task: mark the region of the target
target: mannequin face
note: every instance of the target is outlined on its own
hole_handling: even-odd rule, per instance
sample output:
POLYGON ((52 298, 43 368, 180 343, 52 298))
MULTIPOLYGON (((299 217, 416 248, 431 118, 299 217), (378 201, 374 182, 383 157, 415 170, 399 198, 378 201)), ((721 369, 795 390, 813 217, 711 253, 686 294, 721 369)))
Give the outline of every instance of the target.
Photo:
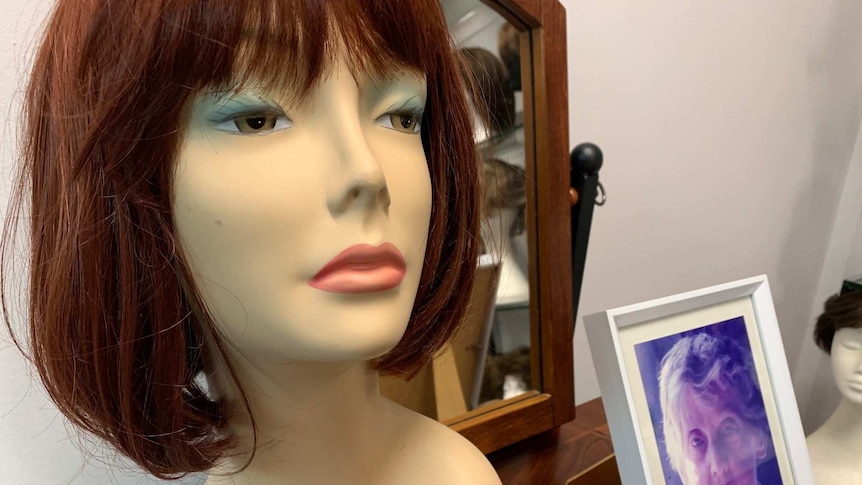
POLYGON ((862 329, 852 328, 842 328, 835 333, 831 349, 831 360, 833 373, 838 387, 844 398, 857 404, 862 404, 862 329))
POLYGON ((352 74, 341 59, 304 100, 291 102, 291 93, 245 90, 236 95, 199 97, 192 107, 175 175, 174 215, 177 232, 198 287, 231 352, 256 363, 317 362, 343 362, 367 360, 383 354, 397 344, 408 323, 422 268, 431 209, 431 185, 418 124, 425 106, 426 88, 423 78, 405 72, 386 80, 352 74))

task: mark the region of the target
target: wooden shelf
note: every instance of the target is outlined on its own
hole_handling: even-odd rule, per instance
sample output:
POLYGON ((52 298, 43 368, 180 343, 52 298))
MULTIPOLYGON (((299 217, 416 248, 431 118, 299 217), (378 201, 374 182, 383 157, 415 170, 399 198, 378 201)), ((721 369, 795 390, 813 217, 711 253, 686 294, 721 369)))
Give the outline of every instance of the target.
POLYGON ((609 431, 601 400, 596 399, 575 407, 576 419, 553 430, 538 435, 487 455, 500 476, 504 485, 564 485, 569 484, 614 485, 621 484, 617 470, 609 431))

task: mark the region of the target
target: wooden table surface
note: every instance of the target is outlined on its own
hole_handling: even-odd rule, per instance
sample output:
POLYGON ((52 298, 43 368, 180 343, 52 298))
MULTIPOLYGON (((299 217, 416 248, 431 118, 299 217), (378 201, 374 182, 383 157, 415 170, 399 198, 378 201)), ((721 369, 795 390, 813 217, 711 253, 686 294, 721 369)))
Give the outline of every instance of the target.
MULTIPOLYGON (((554 430, 533 437, 487 455, 500 476, 504 485, 566 485, 569 480, 608 458, 613 452, 610 435, 601 400, 596 399, 576 407, 576 419, 554 430)), ((595 485, 619 483, 615 462, 611 468, 613 474, 603 473, 603 479, 589 481, 595 485)))

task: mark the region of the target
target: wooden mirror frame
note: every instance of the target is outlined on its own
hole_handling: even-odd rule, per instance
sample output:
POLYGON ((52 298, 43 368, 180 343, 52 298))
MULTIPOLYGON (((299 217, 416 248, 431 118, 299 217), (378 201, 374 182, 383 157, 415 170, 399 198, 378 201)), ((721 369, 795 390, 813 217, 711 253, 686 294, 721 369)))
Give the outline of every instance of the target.
MULTIPOLYGON (((445 423, 466 437, 486 454, 542 432, 550 430, 574 419, 573 314, 577 301, 572 292, 572 251, 570 183, 565 10, 558 0, 482 0, 517 28, 521 34, 522 80, 525 94, 524 105, 525 143, 528 177, 534 176, 536 184, 527 184, 527 198, 536 210, 528 212, 530 263, 530 317, 532 323, 531 348, 539 350, 532 352, 532 381, 536 390, 515 398, 475 410, 445 423)), ((577 275, 580 281, 582 266, 577 275)))

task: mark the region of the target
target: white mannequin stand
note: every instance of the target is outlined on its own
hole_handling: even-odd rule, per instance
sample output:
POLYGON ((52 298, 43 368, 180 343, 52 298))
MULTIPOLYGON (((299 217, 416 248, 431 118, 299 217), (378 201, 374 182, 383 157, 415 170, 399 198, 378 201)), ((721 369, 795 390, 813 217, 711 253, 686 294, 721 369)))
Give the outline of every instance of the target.
POLYGON ((862 430, 862 405, 850 402, 845 398, 841 402, 836 410, 824 425, 807 438, 807 443, 816 484, 851 484, 862 483, 862 430))
POLYGON ((831 359, 833 374, 837 385, 842 395, 842 399, 836 410, 824 424, 806 439, 814 477, 816 484, 862 484, 862 328, 842 328, 835 333, 831 348, 831 359))

